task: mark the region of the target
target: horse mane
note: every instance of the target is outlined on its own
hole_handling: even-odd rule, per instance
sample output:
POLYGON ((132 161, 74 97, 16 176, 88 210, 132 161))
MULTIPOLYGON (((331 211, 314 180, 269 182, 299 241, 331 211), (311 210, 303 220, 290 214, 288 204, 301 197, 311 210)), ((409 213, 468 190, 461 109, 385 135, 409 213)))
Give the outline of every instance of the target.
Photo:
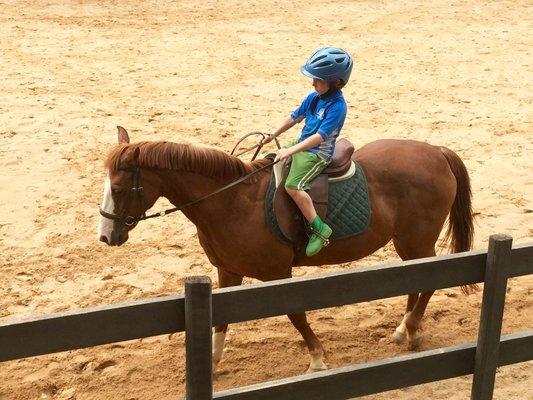
POLYGON ((105 167, 113 172, 123 166, 123 154, 132 152, 138 149, 139 154, 135 165, 141 167, 175 170, 194 172, 220 180, 224 180, 241 177, 271 162, 270 160, 261 159, 250 162, 244 162, 236 157, 215 149, 197 146, 192 144, 176 143, 162 141, 158 142, 121 143, 111 150, 105 162, 105 167))

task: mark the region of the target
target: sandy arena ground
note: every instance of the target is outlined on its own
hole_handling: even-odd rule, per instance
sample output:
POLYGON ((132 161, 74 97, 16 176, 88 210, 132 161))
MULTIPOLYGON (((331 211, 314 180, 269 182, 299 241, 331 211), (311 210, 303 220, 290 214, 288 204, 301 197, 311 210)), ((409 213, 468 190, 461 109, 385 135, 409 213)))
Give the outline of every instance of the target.
MULTIPOLYGON (((379 138, 409 138, 447 146, 461 155, 471 174, 476 216, 475 249, 485 249, 491 233, 512 234, 515 243, 533 242, 532 17, 531 1, 308 1, 286 2, 267 0, 258 2, 66 1, 0 1, 0 167, 0 253, 0 319, 5 320, 166 295, 183 291, 184 276, 202 274, 217 277, 198 243, 194 226, 180 214, 141 223, 131 234, 128 244, 114 249, 97 241, 98 209, 105 172, 101 163, 116 140, 116 125, 127 127, 133 140, 165 140, 191 142, 228 150, 244 132, 274 129, 311 89, 310 81, 299 74, 299 68, 313 49, 333 43, 355 55, 356 67, 345 93, 350 108, 343 133, 358 146, 379 138)), ((184 392, 184 335, 177 334, 3 363, 0 367, 0 400, 33 399, 180 399, 184 392)), ((225 357, 215 377, 215 390, 220 390, 304 373, 308 361, 303 341, 285 316, 230 326, 225 357)), ((405 298, 396 298, 309 313, 310 323, 326 348, 330 368, 409 353, 389 340, 403 313, 405 298)), ((456 288, 436 292, 425 316, 423 350, 476 340, 481 293, 466 297, 456 288)), ((503 333, 533 329, 533 280, 532 276, 510 280, 503 333)), ((366 397, 370 399, 469 399, 471 376, 366 397)), ((533 399, 533 362, 498 369, 495 399, 533 399)), ((297 276, 399 260, 390 245, 370 257, 347 265, 295 270, 297 276)), ((296 129, 282 137, 286 140, 297 135, 296 129)), ((161 200, 156 209, 169 205, 161 200)))

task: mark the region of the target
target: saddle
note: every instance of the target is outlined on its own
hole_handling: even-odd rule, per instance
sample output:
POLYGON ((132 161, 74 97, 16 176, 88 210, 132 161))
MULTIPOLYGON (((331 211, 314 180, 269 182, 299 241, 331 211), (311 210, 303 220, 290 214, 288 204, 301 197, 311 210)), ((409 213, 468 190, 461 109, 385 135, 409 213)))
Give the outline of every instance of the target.
MULTIPOLYGON (((305 244, 308 239, 306 222, 297 206, 285 190, 285 182, 289 172, 291 160, 287 160, 284 164, 279 163, 274 168, 274 174, 276 181, 276 187, 273 202, 273 207, 275 216, 280 229, 284 236, 294 244, 298 246, 305 244)), ((351 160, 354 150, 353 144, 346 139, 343 138, 336 143, 335 150, 332 160, 329 166, 311 182, 309 191, 308 192, 312 199, 318 215, 325 221, 328 210, 328 200, 329 182, 337 182, 351 178, 356 172, 356 168, 355 163, 351 160)))

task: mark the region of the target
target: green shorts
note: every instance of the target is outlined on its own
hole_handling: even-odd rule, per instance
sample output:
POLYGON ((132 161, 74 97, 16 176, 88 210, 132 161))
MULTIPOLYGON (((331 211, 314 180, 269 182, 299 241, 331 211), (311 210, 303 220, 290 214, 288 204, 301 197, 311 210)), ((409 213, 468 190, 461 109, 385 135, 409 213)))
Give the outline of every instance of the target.
POLYGON ((290 170, 285 183, 286 188, 298 190, 308 190, 310 187, 310 182, 322 172, 328 165, 329 161, 324 160, 315 154, 307 151, 303 151, 293 155, 290 170))

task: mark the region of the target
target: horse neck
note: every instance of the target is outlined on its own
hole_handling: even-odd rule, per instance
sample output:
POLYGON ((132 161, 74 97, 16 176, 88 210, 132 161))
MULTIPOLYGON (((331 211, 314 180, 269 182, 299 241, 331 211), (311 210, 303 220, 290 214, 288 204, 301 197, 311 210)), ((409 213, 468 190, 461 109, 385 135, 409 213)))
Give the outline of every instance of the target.
MULTIPOLYGON (((162 195, 168 199, 171 203, 177 207, 196 200, 211 193, 212 193, 238 178, 222 180, 211 178, 200 173, 185 171, 162 171, 161 177, 162 191, 162 195)), ((231 188, 199 202, 182 210, 185 216, 199 228, 204 231, 212 229, 213 224, 223 226, 231 222, 231 212, 236 206, 236 195, 235 190, 239 191, 237 195, 241 195, 250 190, 256 190, 253 184, 241 184, 235 188, 231 188)))

